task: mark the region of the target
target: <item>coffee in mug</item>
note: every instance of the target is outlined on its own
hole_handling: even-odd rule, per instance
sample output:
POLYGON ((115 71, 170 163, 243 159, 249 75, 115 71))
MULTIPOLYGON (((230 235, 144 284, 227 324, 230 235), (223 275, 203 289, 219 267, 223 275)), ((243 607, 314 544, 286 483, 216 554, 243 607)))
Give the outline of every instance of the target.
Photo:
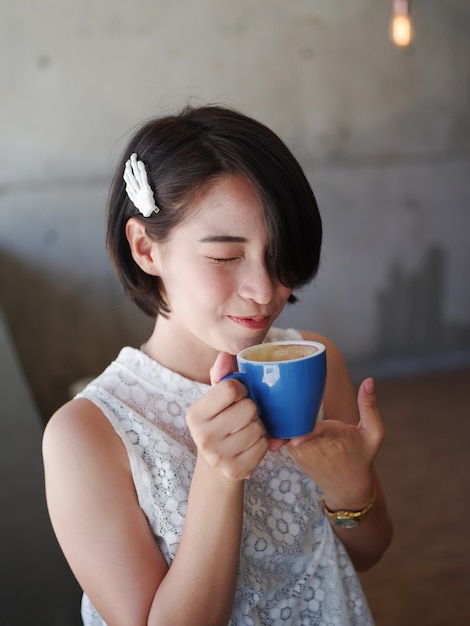
POLYGON ((307 357, 314 354, 319 350, 316 346, 308 344, 288 343, 265 343, 245 350, 243 354, 243 358, 250 361, 266 362, 285 361, 307 357))

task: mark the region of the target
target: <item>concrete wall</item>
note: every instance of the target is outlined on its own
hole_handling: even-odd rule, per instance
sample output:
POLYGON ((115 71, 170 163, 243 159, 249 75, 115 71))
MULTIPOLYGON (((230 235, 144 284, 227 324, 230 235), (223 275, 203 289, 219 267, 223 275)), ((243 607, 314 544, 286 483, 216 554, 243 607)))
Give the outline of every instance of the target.
POLYGON ((124 342, 139 344, 150 328, 149 322, 124 302, 106 259, 103 242, 103 213, 112 168, 130 130, 144 118, 172 111, 187 100, 226 103, 262 120, 281 135, 299 158, 317 194, 325 225, 324 257, 318 280, 302 294, 300 304, 284 313, 281 322, 319 330, 336 339, 355 371, 392 372, 447 366, 470 359, 469 227, 470 223, 470 5, 467 0, 417 0, 413 3, 416 33, 415 46, 406 52, 394 49, 387 35, 391 2, 327 0, 176 0, 170 3, 159 0, 81 0, 0 0, 0 284, 2 305, 39 407, 46 418, 67 396, 68 385, 78 377, 97 373, 124 342))

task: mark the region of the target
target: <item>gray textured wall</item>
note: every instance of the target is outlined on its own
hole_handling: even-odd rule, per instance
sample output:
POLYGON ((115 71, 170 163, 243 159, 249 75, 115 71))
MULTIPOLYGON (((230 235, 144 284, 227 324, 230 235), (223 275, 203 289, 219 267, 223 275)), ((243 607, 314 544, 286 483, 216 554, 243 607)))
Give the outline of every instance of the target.
POLYGON ((413 50, 399 51, 388 40, 390 2, 328 0, 150 1, 0 0, 0 284, 2 304, 39 407, 45 417, 66 398, 68 385, 78 377, 97 373, 124 342, 138 344, 147 334, 150 323, 124 302, 106 259, 103 242, 103 214, 112 167, 130 130, 144 118, 173 110, 188 99, 226 103, 264 121, 283 137, 301 161, 318 197, 325 224, 324 256, 318 280, 302 294, 300 304, 284 313, 281 322, 324 332, 338 342, 355 372, 392 373, 448 366, 470 359, 469 219, 470 205, 470 5, 467 0, 414 0, 416 40, 413 50))

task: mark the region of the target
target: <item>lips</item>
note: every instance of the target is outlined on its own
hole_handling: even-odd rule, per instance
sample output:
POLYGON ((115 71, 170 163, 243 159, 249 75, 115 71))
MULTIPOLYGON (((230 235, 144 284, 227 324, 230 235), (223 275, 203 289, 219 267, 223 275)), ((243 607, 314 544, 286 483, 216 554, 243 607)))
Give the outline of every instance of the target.
POLYGON ((233 321, 247 328, 255 330, 260 330, 264 328, 268 325, 270 317, 268 316, 239 317, 233 316, 229 316, 233 321))

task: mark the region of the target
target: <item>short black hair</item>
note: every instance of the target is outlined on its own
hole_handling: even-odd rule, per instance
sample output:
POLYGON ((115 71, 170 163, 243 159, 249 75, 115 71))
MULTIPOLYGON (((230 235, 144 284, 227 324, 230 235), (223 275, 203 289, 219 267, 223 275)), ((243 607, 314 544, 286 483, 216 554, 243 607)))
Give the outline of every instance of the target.
POLYGON ((270 249, 275 271, 280 281, 288 287, 298 288, 310 282, 318 271, 322 238, 322 224, 315 196, 299 163, 282 140, 265 125, 237 111, 221 106, 209 105, 200 107, 186 107, 178 114, 161 117, 147 122, 131 138, 118 165, 109 196, 107 220, 107 247, 109 255, 125 291, 141 310, 153 317, 170 311, 161 293, 159 279, 143 272, 133 260, 125 231, 126 223, 131 216, 145 223, 147 235, 155 241, 164 242, 170 238, 172 231, 190 215, 192 201, 206 192, 214 182, 227 175, 241 174, 250 182, 261 200, 266 220, 270 249), (144 164, 160 212, 148 218, 142 216, 127 196, 123 179, 125 162, 134 151, 144 164))

